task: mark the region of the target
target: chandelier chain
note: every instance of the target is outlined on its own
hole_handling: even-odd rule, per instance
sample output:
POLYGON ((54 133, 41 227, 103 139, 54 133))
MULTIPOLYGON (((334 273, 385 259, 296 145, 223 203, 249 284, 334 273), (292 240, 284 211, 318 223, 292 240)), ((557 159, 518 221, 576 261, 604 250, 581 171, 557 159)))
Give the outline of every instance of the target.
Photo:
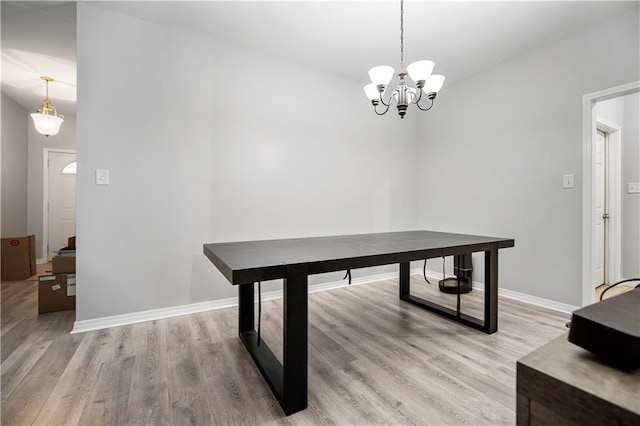
POLYGON ((46 84, 46 98, 44 99, 48 100, 49 99, 48 92, 48 87, 49 81, 47 80, 45 80, 46 84))
POLYGON ((404 13, 404 2, 405 1, 401 0, 401 8, 400 13, 401 11, 400 22, 400 62, 401 72, 404 72, 404 17, 403 19, 404 13))

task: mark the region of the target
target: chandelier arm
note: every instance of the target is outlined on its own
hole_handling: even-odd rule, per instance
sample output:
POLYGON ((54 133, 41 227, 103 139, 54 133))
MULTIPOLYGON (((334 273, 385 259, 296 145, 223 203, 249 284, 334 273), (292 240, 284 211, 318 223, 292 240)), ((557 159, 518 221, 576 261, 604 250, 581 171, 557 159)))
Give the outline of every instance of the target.
POLYGON ((388 108, 386 109, 388 109, 392 102, 393 95, 393 91, 389 99, 388 103, 385 103, 383 99, 383 94, 380 95, 380 103, 381 103, 388 108))
POLYGON ((431 99, 431 105, 427 108, 422 108, 417 102, 416 105, 419 109, 423 111, 427 111, 431 109, 433 107, 434 103, 434 99, 431 99))
POLYGON ((391 102, 388 104, 383 104, 386 105, 386 109, 382 112, 378 112, 377 107, 378 106, 374 105, 374 112, 378 115, 383 115, 387 113, 390 107, 391 103, 391 102))
POLYGON ((417 100, 415 94, 413 94, 413 99, 412 103, 418 105, 422 97, 423 93, 423 92, 420 88, 419 91, 419 96, 417 96, 417 100))
POLYGON ((41 107, 41 108, 37 110, 37 112, 46 115, 50 115, 48 111, 53 111, 54 115, 54 116, 58 116, 56 107, 51 104, 50 103, 45 101, 41 107))

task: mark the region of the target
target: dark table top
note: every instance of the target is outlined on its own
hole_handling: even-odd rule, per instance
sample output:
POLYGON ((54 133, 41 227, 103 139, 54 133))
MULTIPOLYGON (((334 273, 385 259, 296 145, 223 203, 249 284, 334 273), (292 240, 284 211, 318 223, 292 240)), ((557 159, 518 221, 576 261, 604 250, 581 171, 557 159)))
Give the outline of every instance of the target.
POLYGON ((488 250, 493 247, 500 248, 514 247, 514 239, 448 233, 429 231, 406 231, 398 232, 270 240, 204 244, 204 253, 232 284, 242 284, 286 277, 286 265, 306 264, 310 274, 404 262, 476 251, 488 250))

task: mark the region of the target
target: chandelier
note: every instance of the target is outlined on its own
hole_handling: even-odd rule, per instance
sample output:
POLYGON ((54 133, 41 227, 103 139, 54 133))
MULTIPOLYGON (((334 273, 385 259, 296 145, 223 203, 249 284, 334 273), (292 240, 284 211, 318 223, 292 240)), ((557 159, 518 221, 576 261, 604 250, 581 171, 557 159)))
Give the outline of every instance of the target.
POLYGON ((53 78, 46 76, 41 76, 41 79, 45 81, 46 85, 46 97, 41 107, 36 112, 31 114, 36 130, 40 133, 46 136, 55 135, 59 132, 64 116, 62 115, 58 116, 56 108, 51 103, 49 99, 48 90, 49 81, 50 82, 55 80, 53 78))
POLYGON ((443 84, 445 79, 444 75, 433 75, 432 73, 435 63, 429 60, 419 60, 408 65, 405 73, 404 60, 404 0, 401 0, 400 9, 400 72, 396 75, 399 80, 398 85, 386 102, 384 99, 385 91, 395 72, 393 68, 386 65, 382 65, 371 68, 368 72, 371 82, 363 87, 366 95, 373 105, 375 113, 382 116, 388 111, 393 99, 395 101, 400 118, 404 118, 409 104, 415 104, 421 111, 426 111, 432 108, 435 99, 443 84), (416 88, 407 86, 406 81, 407 72, 411 79, 415 82, 416 88), (431 101, 428 107, 419 103, 423 97, 431 101), (379 103, 386 107, 382 112, 378 111, 379 103))

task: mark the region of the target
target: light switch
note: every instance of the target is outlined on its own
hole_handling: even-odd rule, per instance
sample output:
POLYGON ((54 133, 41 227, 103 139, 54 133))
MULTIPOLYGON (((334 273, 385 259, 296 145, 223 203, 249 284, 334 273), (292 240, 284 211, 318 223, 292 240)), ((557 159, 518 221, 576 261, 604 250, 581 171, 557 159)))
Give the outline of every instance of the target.
POLYGON ((96 174, 95 178, 97 180, 95 181, 96 185, 109 185, 109 171, 106 169, 96 169, 96 174))
POLYGON ((563 175, 563 187, 564 189, 568 189, 575 188, 575 184, 574 175, 572 174, 565 174, 567 175, 563 175))
POLYGON ((637 182, 633 183, 628 183, 627 186, 627 193, 631 194, 634 193, 640 193, 640 182, 637 182))

